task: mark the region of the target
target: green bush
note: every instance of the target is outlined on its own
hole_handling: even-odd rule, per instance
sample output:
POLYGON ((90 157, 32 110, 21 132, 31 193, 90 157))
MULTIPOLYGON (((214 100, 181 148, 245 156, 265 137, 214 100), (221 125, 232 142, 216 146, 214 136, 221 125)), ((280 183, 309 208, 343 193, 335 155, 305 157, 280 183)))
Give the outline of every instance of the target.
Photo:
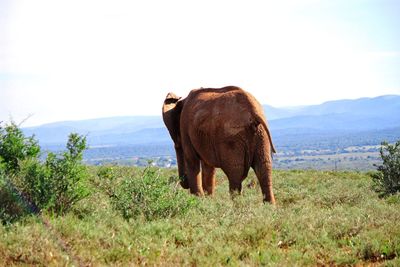
POLYGON ((388 142, 383 142, 380 150, 380 154, 384 164, 378 166, 377 171, 379 171, 371 175, 374 183, 374 187, 376 191, 380 193, 382 196, 386 195, 395 194, 396 192, 400 192, 400 141, 398 141, 393 145, 386 143, 388 142))
POLYGON ((12 122, 4 126, 0 125, 0 221, 4 224, 11 223, 23 216, 29 213, 27 208, 20 193, 13 183, 20 170, 20 163, 25 160, 38 157, 40 152, 40 148, 34 136, 29 137, 25 137, 23 133, 15 123, 12 122))
POLYGON ((67 149, 64 153, 60 154, 49 153, 44 163, 39 159, 40 149, 37 140, 33 137, 25 137, 21 129, 13 122, 2 128, 0 124, 0 220, 4 223, 11 222, 28 213, 34 213, 44 210, 48 210, 58 214, 62 214, 71 208, 73 204, 88 195, 88 189, 84 184, 87 176, 86 167, 82 164, 83 152, 86 148, 86 138, 77 134, 70 134, 66 147, 67 149))
POLYGON ((161 218, 168 218, 185 214, 189 209, 198 205, 198 199, 180 188, 178 180, 159 175, 159 171, 155 168, 147 167, 140 177, 128 177, 115 187, 114 192, 110 195, 113 206, 121 212, 122 216, 126 219, 135 218, 143 216, 148 221, 161 218))
POLYGON ((35 203, 39 210, 51 210, 57 214, 61 214, 69 210, 72 206, 75 203, 88 195, 88 190, 84 183, 87 176, 86 169, 82 162, 83 152, 86 148, 86 138, 77 134, 70 134, 67 145, 67 151, 60 155, 49 153, 44 163, 42 163, 36 158, 26 160, 22 162, 21 167, 19 184, 22 190, 27 196, 32 203, 35 203))

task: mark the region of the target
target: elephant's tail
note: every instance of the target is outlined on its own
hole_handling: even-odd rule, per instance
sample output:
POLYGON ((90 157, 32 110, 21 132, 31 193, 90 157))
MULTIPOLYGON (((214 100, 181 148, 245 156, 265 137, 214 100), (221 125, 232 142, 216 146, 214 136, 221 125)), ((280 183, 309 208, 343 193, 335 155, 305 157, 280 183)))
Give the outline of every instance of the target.
POLYGON ((269 128, 266 121, 263 117, 258 114, 255 114, 255 116, 257 120, 264 128, 268 136, 270 142, 271 148, 271 153, 276 153, 276 151, 272 141, 271 132, 270 134, 269 128))
POLYGON ((275 148, 272 141, 271 133, 270 133, 266 118, 265 119, 264 113, 262 107, 258 101, 249 93, 245 93, 247 94, 244 94, 247 101, 248 105, 254 107, 250 110, 255 119, 258 124, 262 124, 268 136, 271 148, 271 155, 276 152, 275 148))

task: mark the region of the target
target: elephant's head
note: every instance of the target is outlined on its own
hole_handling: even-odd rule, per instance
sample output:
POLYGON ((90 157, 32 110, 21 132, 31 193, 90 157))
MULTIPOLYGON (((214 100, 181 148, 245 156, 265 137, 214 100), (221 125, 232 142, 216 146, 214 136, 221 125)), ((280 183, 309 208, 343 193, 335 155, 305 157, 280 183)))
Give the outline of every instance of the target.
POLYGON ((181 184, 183 188, 189 188, 187 177, 185 173, 184 159, 183 156, 183 149, 181 141, 180 130, 180 118, 182 110, 184 104, 184 100, 177 96, 173 93, 168 93, 164 101, 162 109, 163 120, 167 128, 174 143, 174 148, 175 148, 178 166, 178 172, 181 179, 181 184))

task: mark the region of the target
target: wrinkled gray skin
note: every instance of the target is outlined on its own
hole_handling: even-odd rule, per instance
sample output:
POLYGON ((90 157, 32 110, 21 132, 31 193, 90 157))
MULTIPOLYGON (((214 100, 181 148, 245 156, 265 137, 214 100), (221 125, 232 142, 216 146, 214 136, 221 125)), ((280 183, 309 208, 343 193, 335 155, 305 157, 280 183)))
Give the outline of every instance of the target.
POLYGON ((204 195, 204 190, 208 194, 213 194, 215 190, 215 168, 221 168, 227 176, 229 181, 230 192, 241 192, 243 180, 247 177, 250 166, 254 169, 262 190, 264 201, 274 204, 275 200, 272 188, 272 155, 275 151, 262 107, 252 95, 238 87, 231 86, 218 89, 209 88, 192 90, 184 100, 172 93, 168 93, 162 108, 164 122, 174 143, 178 165, 179 176, 183 179, 181 185, 185 188, 189 188, 191 193, 198 195, 204 195))

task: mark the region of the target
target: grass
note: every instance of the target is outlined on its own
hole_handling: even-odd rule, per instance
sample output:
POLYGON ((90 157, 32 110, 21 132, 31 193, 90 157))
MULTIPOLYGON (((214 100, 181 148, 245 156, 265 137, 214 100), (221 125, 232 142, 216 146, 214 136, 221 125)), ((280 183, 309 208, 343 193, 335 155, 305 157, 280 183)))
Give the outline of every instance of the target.
MULTIPOLYGON (((29 217, 10 225, 0 227, 0 265, 8 266, 12 265, 67 266, 87 265, 100 266, 152 265, 171 266, 179 265, 202 266, 248 266, 341 265, 375 265, 400 266, 400 194, 380 199, 371 188, 371 179, 367 173, 347 172, 299 171, 274 171, 274 188, 278 206, 263 205, 259 185, 254 185, 255 177, 252 171, 244 183, 243 194, 232 199, 228 192, 228 184, 222 173, 218 171, 216 196, 201 198, 189 211, 172 216, 150 220, 144 216, 127 219, 115 208, 109 195, 115 182, 137 175, 142 169, 127 167, 114 167, 110 173, 93 166, 91 173, 92 196, 79 202, 66 215, 57 217, 50 214, 29 217)), ((157 172, 160 177, 168 177, 176 175, 177 170, 161 169, 157 172)))

